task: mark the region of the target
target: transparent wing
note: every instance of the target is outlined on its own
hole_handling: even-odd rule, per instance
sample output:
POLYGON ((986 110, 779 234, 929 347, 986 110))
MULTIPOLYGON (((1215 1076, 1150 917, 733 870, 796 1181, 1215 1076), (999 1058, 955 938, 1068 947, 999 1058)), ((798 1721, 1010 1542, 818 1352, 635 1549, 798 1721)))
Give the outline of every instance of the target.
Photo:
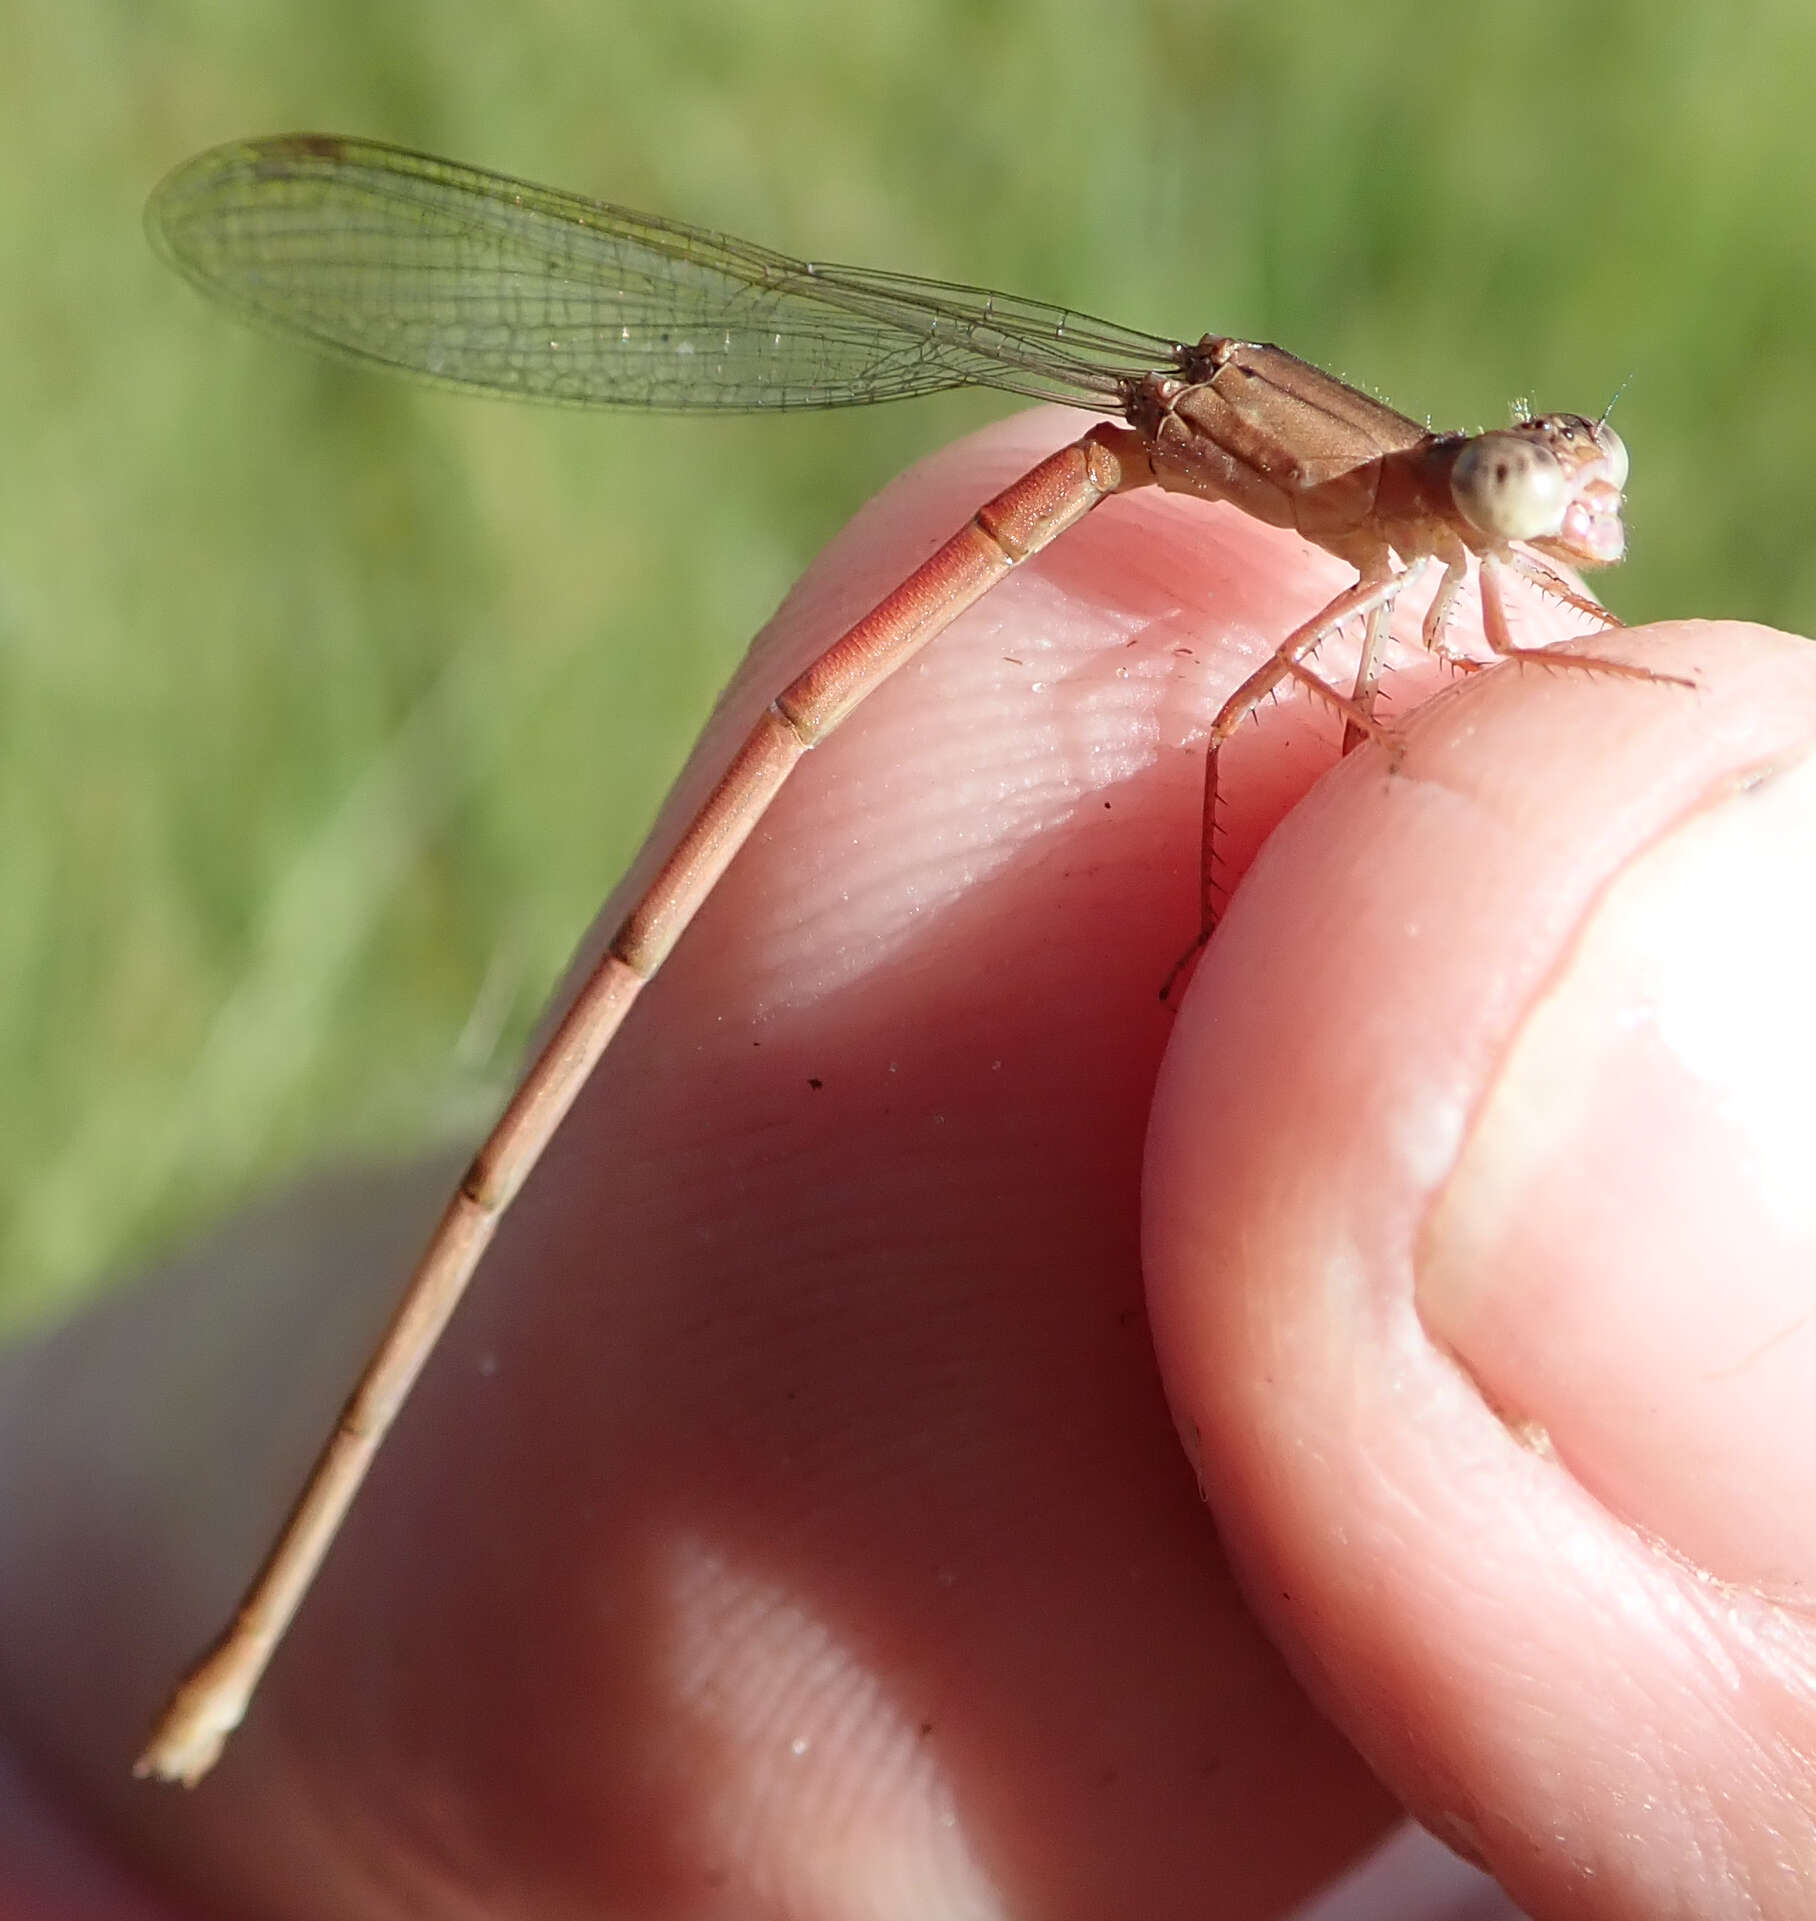
POLYGON ((147 208, 147 228, 158 251, 206 293, 244 317, 342 356, 378 362, 432 382, 572 405, 743 411, 861 404, 975 384, 1119 413, 1131 383, 1181 354, 1178 344, 1039 303, 900 275, 801 262, 742 241, 372 142, 297 134, 218 147, 183 165, 157 188, 147 208))

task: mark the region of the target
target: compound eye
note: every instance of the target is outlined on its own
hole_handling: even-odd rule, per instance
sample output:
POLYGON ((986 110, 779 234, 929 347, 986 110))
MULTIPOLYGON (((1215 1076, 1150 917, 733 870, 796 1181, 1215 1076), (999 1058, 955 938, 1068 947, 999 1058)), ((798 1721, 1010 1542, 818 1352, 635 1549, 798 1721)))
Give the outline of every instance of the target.
POLYGON ((1480 434, 1462 449, 1452 469, 1451 490, 1456 506, 1476 529, 1497 539, 1522 541, 1559 533, 1572 493, 1560 460, 1528 436, 1507 430, 1480 434))
POLYGON ((1628 452, 1621 438, 1604 420, 1596 423, 1594 429, 1595 438, 1609 467, 1608 478, 1617 491, 1624 491, 1629 471, 1628 452))

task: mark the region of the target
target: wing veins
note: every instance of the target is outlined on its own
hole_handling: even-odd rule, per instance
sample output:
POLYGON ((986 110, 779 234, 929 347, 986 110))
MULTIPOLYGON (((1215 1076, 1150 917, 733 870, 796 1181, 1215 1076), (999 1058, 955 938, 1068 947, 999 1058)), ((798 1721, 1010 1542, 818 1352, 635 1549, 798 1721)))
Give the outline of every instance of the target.
POLYGON ((1178 345, 1059 308, 953 283, 793 260, 755 244, 367 142, 293 136, 215 150, 177 172, 154 196, 149 218, 158 245, 193 282, 242 314, 328 350, 437 381, 583 405, 640 405, 672 410, 839 406, 975 384, 1117 412, 1139 375, 1177 359, 1178 345))

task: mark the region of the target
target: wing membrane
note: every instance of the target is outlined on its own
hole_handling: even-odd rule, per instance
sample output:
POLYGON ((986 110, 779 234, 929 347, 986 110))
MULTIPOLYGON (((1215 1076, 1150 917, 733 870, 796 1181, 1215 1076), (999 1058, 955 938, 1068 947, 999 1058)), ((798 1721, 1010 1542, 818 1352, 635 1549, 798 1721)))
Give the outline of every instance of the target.
POLYGON ((932 280, 800 261, 746 242, 372 142, 301 134, 219 147, 184 165, 158 188, 146 212, 153 243, 186 277, 241 316, 339 355, 378 363, 439 383, 571 405, 743 411, 857 405, 975 384, 1119 413, 1131 382, 1179 355, 1177 344, 1047 305, 932 280))

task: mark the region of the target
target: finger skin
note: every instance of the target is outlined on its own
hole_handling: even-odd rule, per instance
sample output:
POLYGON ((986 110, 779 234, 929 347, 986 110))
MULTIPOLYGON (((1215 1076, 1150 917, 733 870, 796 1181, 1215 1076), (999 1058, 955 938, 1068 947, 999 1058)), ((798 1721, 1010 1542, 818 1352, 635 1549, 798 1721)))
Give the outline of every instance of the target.
POLYGON ((1309 1687, 1418 1815, 1490 1867, 1532 1916, 1783 1915, 1808 1913, 1816 1866, 1816 1704, 1811 1647, 1812 1375, 1807 983, 1816 945, 1803 879, 1816 838, 1816 662, 1807 643, 1746 627, 1689 623, 1611 638, 1615 652, 1700 683, 1693 696, 1612 681, 1487 681, 1416 715, 1392 777, 1358 759, 1326 783, 1265 851, 1206 961, 1159 1082, 1148 1162, 1147 1267, 1156 1338, 1177 1413, 1250 1596, 1309 1687))
MULTIPOLYGON (((1175 1409, 1260 1614, 1312 1692, 1290 1680, 1234 1583, 1173 1433, 1143 1318, 1136 1204, 1150 1095, 1174 1026, 1154 992, 1194 926, 1200 736, 1207 715, 1270 643, 1345 582, 1344 569, 1235 515, 1145 495, 1113 502, 970 614, 811 758, 634 1016, 505 1229, 240 1736, 192 1797, 131 1785, 122 1772, 169 1677, 224 1613, 327 1421, 445 1177, 350 1177, 297 1197, 10 1368, 0 1422, 0 1714, 32 1766, 164 1885, 250 1915, 588 1911, 702 1915, 1277 1915, 1378 1833, 1391 1804, 1322 1708, 1420 1811, 1442 1821, 1498 1798, 1512 1830, 1538 1832, 1528 1777, 1478 1740, 1465 1676, 1436 1702, 1412 1649, 1380 1668, 1379 1564, 1345 1582, 1340 1498, 1369 1484, 1367 1455, 1300 1444, 1340 1361, 1269 1398, 1249 1370, 1276 1312, 1315 1340, 1318 1286, 1257 1257, 1278 1190, 1218 1176, 1252 1121, 1318 1185, 1382 1183, 1383 1139, 1354 1103, 1310 1146, 1281 1145, 1255 1074, 1334 1058, 1297 1000, 1262 1022, 1271 909, 1240 898, 1181 1019, 1147 1181, 1157 1332, 1175 1409), (1190 1087, 1219 1085, 1204 1152, 1190 1144, 1190 1087), (1281 1599, 1284 1568, 1317 1585, 1311 1610, 1281 1599)), ((859 516, 752 652, 660 826, 644 872, 765 697, 965 515, 1077 424, 1032 415, 932 461, 859 516)), ((1287 701, 1231 750, 1230 872, 1332 756, 1332 724, 1287 701)), ((1565 1914, 1642 1911, 1581 1905, 1583 1846, 1511 1851, 1477 1819, 1457 1833, 1565 1914)), ((1350 865, 1384 864, 1379 830, 1411 783, 1359 755, 1339 778, 1350 865)), ((1339 948, 1316 835, 1252 898, 1302 902, 1295 940, 1339 948)), ((1435 709, 1462 732, 1482 697, 1556 705, 1602 691, 1524 672, 1466 686, 1435 709)), ((1494 1650, 1494 1612, 1454 1580, 1421 1617, 1426 1636, 1494 1650)), ((1394 1569, 1405 1592, 1446 1567, 1438 1528, 1394 1569)), ((1523 1510, 1493 1510, 1502 1559, 1533 1549, 1523 1510)), ((1386 900, 1418 913, 1435 877, 1394 869, 1386 900)), ((1360 1346, 1387 1412, 1399 1349, 1360 1346)), ((1423 1005, 1381 1023, 1383 1052, 1429 1023, 1423 1005)), ((1435 682, 1406 670, 1389 687, 1404 710, 1435 682)), ((1660 1833, 1655 1888, 1685 1866, 1660 1833)))
MULTIPOLYGON (((1201 727, 1240 669, 1216 651, 1231 628, 1250 662, 1343 572, 1237 517, 1150 495, 1112 503, 986 601, 813 755, 634 1015, 501 1235, 247 1721, 214 1775, 190 1796, 128 1781, 124 1769, 169 1678, 223 1616, 300 1473, 432 1203, 349 1181, 278 1211, 12 1371, 0 1448, 0 1709, 30 1760, 166 1883, 248 1914, 565 1913, 936 1916, 1277 1915, 1381 1832, 1393 1804, 1289 1678, 1234 1591, 1169 1422, 1145 1328, 1138 1254, 1139 1165, 1149 1089, 1172 1023, 1156 989, 1194 928, 1201 727)), ((655 838, 658 848, 769 694, 977 506, 1081 423, 1044 414, 948 453, 869 509, 791 600, 731 689, 655 838)), ((1292 765, 1309 780, 1333 729, 1286 706, 1292 765)))

